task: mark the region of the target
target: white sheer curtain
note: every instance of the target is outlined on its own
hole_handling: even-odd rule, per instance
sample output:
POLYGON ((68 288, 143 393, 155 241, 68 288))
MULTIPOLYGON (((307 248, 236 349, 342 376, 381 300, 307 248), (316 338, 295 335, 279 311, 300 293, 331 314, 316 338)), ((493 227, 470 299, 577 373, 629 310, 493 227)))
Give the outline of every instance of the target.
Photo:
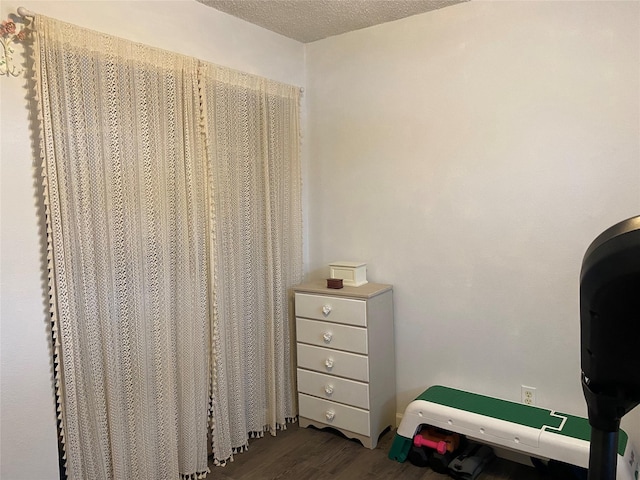
POLYGON ((38 16, 34 24, 37 40, 34 50, 35 85, 38 102, 49 254, 49 281, 55 345, 57 394, 69 479, 146 479, 203 478, 207 472, 207 436, 210 425, 215 463, 220 464, 246 448, 249 437, 275 431, 296 416, 289 288, 302 279, 302 233, 299 148, 299 89, 38 16))
POLYGON ((213 451, 216 463, 223 462, 247 446, 247 431, 252 436, 261 436, 265 430, 273 434, 296 416, 294 380, 294 363, 292 359, 290 313, 287 289, 302 279, 302 233, 299 148, 299 89, 210 65, 203 65, 200 81, 204 120, 212 178, 214 250, 211 269, 214 274, 212 340, 213 371, 212 414, 213 451))
POLYGON ((198 131, 199 115, 197 61, 37 16, 35 24, 38 40, 35 52, 36 83, 39 102, 50 256, 50 282, 58 367, 57 384, 69 479, 142 480, 204 477, 207 470, 207 420, 209 377, 209 346, 207 168, 201 136, 198 131))

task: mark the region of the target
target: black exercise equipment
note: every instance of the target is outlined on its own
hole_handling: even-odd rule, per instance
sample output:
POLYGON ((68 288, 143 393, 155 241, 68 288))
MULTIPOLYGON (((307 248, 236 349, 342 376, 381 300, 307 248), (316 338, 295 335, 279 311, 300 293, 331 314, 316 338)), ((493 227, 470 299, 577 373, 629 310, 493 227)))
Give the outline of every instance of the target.
POLYGON ((618 433, 622 417, 638 405, 640 401, 640 215, 612 226, 597 237, 588 248, 583 259, 580 281, 581 362, 583 391, 586 400, 591 433, 588 480, 616 480, 618 433))

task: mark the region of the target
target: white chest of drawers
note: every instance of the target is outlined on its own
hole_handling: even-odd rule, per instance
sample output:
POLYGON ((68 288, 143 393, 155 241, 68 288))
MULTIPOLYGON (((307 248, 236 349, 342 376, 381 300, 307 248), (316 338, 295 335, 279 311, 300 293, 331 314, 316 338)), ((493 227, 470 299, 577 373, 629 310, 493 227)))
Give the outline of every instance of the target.
POLYGON ((340 431, 349 438, 356 438, 366 447, 372 449, 376 447, 379 436, 386 428, 394 424, 396 411, 395 364, 392 287, 388 285, 369 283, 359 287, 345 287, 341 289, 328 289, 323 282, 300 285, 294 288, 295 298, 297 352, 297 373, 300 426, 331 427, 340 431))

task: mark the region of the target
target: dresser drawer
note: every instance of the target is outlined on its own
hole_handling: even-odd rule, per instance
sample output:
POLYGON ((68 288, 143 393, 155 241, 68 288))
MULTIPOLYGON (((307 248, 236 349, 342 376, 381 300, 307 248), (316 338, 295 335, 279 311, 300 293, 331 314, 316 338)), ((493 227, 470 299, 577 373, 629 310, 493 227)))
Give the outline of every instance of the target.
POLYGON ((301 369, 298 369, 297 374, 298 391, 303 393, 333 401, 369 410, 369 388, 368 384, 323 374, 301 369))
POLYGON ((356 353, 367 354, 367 330, 363 328, 325 322, 300 318, 296 318, 296 334, 298 342, 306 343, 329 348, 348 351, 356 353))
POLYGON ((347 298, 342 298, 319 295, 295 293, 295 309, 297 317, 302 317, 365 327, 367 325, 366 316, 366 301, 347 298))
POLYGON ((368 360, 366 356, 298 343, 297 346, 297 361, 299 367, 333 375, 335 375, 365 382, 369 382, 368 364, 368 360))
POLYGON ((370 432, 369 412, 368 411, 336 403, 304 394, 299 393, 299 412, 300 416, 323 423, 336 428, 342 428, 362 435, 369 436, 370 432))

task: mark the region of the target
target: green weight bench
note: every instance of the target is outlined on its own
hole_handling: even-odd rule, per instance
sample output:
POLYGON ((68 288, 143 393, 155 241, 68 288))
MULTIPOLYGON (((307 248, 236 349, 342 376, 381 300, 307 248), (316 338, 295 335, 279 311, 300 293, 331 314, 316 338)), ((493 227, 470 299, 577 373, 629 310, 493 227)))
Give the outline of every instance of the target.
MULTIPOLYGON (((390 459, 402 462, 406 460, 412 445, 414 435, 418 432, 421 425, 430 425, 461 434, 476 441, 546 460, 556 460, 588 469, 591 428, 587 419, 546 409, 467 392, 442 386, 432 386, 408 405, 396 434, 389 455, 390 459)), ((626 432, 620 429, 618 451, 617 480, 639 480, 640 469, 638 451, 634 452, 626 432)))

